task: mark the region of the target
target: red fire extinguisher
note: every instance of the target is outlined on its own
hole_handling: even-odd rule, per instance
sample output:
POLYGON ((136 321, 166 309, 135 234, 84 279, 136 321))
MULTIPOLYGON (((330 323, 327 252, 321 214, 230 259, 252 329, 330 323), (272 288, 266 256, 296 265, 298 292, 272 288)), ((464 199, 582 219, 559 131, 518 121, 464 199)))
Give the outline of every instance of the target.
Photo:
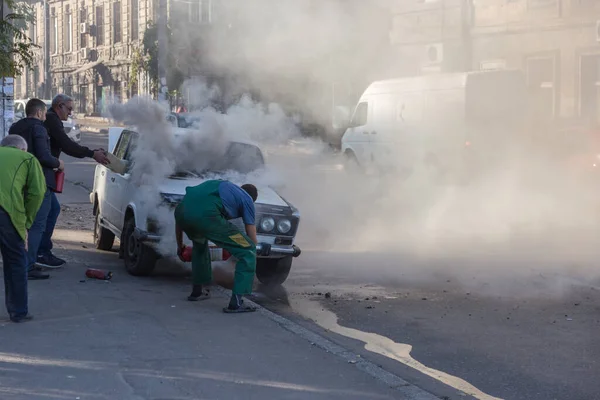
POLYGON ((191 262, 192 258, 192 254, 193 248, 192 246, 185 246, 182 251, 182 259, 186 262, 191 262))
POLYGON ((65 177, 64 171, 59 170, 55 172, 56 187, 55 192, 58 193, 62 193, 64 185, 64 181, 65 177))

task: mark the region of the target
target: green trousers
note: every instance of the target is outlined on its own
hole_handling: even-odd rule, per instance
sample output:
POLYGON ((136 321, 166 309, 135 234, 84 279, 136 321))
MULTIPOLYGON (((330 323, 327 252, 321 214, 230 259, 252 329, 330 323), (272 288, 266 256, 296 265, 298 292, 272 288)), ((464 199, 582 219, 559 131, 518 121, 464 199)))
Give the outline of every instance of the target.
POLYGON ((243 295, 251 293, 253 285, 256 267, 256 246, 248 236, 226 219, 223 205, 218 190, 220 180, 211 180, 194 187, 186 187, 186 195, 175 211, 175 221, 193 243, 192 262, 192 268, 193 284, 198 285, 206 285, 212 281, 212 275, 211 258, 208 243, 210 241, 227 251, 238 260, 235 269, 233 294, 243 295))

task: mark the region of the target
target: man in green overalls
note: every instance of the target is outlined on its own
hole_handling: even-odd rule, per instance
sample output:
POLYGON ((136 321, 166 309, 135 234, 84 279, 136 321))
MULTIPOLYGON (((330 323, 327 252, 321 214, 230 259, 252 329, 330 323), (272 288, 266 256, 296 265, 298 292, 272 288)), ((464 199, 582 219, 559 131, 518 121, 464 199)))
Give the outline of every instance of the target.
POLYGON ((255 311, 254 307, 244 306, 242 296, 251 293, 256 269, 256 242, 255 209, 254 204, 258 195, 257 188, 249 183, 240 187, 226 180, 209 180, 199 185, 186 188, 186 194, 175 210, 176 236, 179 257, 182 259, 183 231, 193 243, 192 262, 193 290, 187 300, 194 301, 208 299, 211 295, 203 289, 203 285, 208 285, 212 280, 211 259, 208 242, 212 242, 219 247, 225 249, 238 260, 236 265, 233 291, 229 305, 223 309, 227 313, 235 313, 255 311), (227 220, 242 218, 245 226, 245 234, 227 220))

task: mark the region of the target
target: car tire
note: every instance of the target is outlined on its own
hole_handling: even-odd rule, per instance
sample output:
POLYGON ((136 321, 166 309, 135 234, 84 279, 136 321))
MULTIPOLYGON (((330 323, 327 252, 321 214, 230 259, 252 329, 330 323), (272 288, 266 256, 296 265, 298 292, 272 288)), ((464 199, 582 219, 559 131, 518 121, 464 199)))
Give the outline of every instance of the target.
POLYGON ((363 173, 364 171, 363 167, 360 164, 354 152, 350 150, 347 150, 344 154, 344 170, 348 173, 363 173))
POLYGON ((279 259, 273 259, 267 258, 261 259, 257 259, 256 274, 259 281, 263 284, 269 286, 277 286, 283 284, 287 279, 291 269, 293 258, 292 256, 287 256, 279 259))
POLYGON ((133 218, 129 218, 125 223, 123 234, 124 259, 125 267, 128 273, 134 276, 147 276, 151 274, 159 257, 154 249, 138 241, 134 234, 135 230, 135 222, 133 218))
POLYGON ((93 234, 95 247, 96 249, 101 250, 108 251, 112 249, 114 243, 115 237, 114 233, 100 225, 100 214, 99 209, 96 213, 95 220, 94 230, 93 234))

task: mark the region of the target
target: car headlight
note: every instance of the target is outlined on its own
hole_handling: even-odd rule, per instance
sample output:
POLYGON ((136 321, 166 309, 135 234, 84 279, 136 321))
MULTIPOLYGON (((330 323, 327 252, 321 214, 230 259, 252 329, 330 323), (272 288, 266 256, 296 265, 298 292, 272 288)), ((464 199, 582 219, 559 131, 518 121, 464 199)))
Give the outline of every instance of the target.
POLYGON ((285 234, 289 232, 291 230, 292 226, 291 221, 287 219, 280 219, 277 224, 277 228, 280 233, 285 234))
POLYGON ((272 231, 275 227, 275 222, 274 218, 270 217, 266 217, 261 220, 260 226, 263 231, 268 232, 272 231))

